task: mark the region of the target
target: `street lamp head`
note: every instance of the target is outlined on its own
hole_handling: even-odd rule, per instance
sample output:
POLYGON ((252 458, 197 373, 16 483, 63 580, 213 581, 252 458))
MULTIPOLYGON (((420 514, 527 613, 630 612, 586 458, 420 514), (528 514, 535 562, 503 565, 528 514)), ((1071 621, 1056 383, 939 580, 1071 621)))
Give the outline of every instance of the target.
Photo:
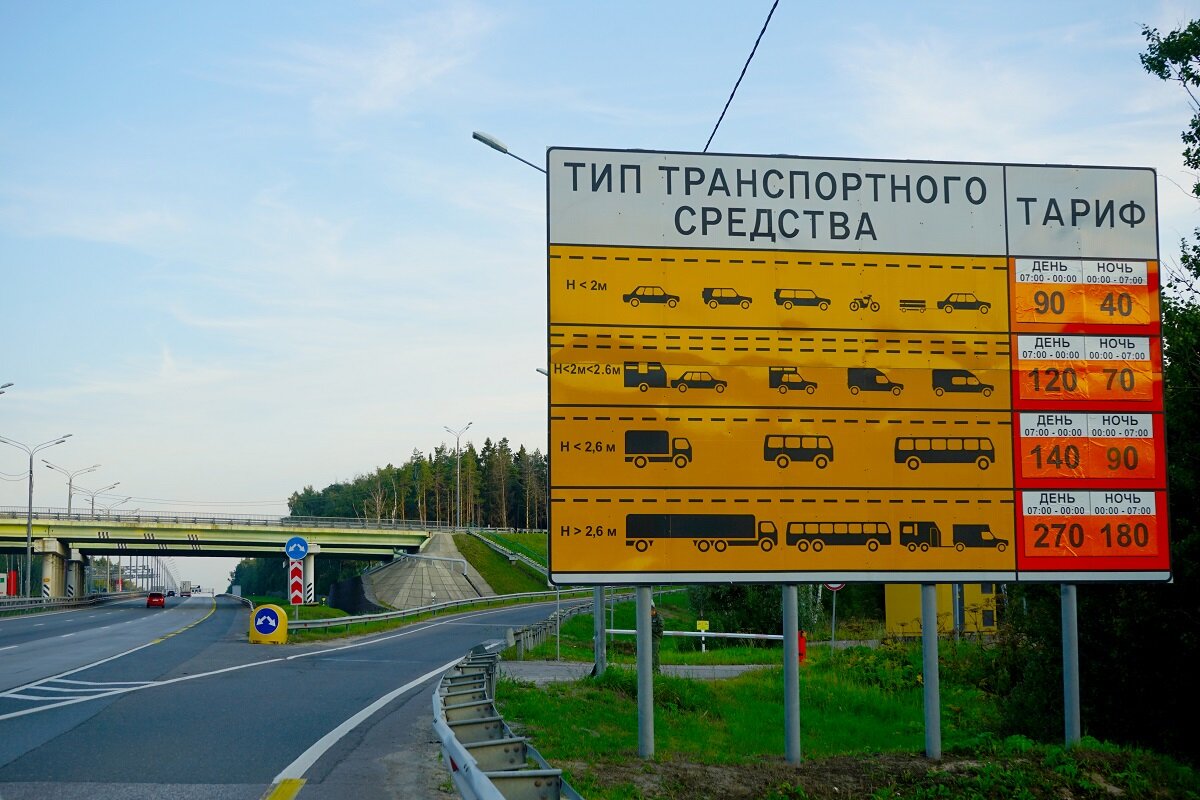
POLYGON ((472 135, 473 139, 477 140, 491 148, 496 150, 504 154, 509 154, 508 148, 501 141, 490 135, 476 130, 472 135))
POLYGON ((5 389, 10 387, 14 385, 12 382, 8 382, 1 385, 0 384, 0 389, 5 389))

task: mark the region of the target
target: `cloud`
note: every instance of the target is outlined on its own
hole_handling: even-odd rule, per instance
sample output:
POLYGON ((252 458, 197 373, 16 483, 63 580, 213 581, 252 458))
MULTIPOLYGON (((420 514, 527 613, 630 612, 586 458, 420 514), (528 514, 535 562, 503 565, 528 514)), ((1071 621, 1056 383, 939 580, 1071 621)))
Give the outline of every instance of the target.
POLYGON ((402 110, 410 96, 442 84, 448 75, 472 60, 476 48, 496 23, 492 14, 470 4, 457 4, 393 23, 391 31, 357 31, 346 38, 353 40, 334 45, 300 41, 277 43, 273 57, 234 64, 241 76, 226 79, 248 83, 263 92, 306 98, 314 115, 324 119, 375 115, 402 110))

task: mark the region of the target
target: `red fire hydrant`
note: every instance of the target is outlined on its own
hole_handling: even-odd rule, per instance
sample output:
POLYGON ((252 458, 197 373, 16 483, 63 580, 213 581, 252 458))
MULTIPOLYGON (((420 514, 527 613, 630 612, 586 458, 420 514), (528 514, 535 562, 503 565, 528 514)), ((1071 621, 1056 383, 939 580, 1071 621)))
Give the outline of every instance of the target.
POLYGON ((798 649, 799 663, 804 664, 806 660, 807 650, 807 643, 805 631, 801 630, 798 637, 798 649))

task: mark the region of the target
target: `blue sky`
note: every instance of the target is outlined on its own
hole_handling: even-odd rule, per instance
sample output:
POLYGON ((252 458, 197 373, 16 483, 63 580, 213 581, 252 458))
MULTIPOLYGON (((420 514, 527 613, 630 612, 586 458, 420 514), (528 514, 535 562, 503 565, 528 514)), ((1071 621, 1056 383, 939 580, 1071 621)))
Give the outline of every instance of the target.
MULTIPOLYGON (((472 130, 488 131, 531 162, 541 162, 547 146, 702 150, 771 3, 297 2, 164 4, 0 1, 0 383, 15 382, 0 399, 0 435, 32 444, 71 432, 70 441, 39 454, 69 469, 104 465, 78 482, 89 489, 121 481, 103 501, 146 510, 218 509, 238 513, 285 513, 287 495, 309 484, 319 488, 454 440, 442 429, 474 422, 468 441, 503 438, 534 448, 546 447, 544 358, 545 318, 545 201, 542 175, 470 139, 472 130)), ((1177 242, 1200 222, 1180 158, 1179 133, 1190 114, 1183 90, 1145 75, 1138 61, 1142 23, 1168 30, 1188 21, 1197 8, 1181 2, 811 3, 783 0, 710 150, 848 157, 1150 166, 1159 170, 1160 235, 1164 262, 1177 264, 1177 242)), ((35 484, 35 506, 65 505, 65 478, 42 468, 35 484)), ((0 480, 0 506, 24 506, 25 483, 0 480)), ((0 447, 0 473, 23 473, 24 454, 0 447)), ((206 565, 211 583, 230 566, 206 565)))

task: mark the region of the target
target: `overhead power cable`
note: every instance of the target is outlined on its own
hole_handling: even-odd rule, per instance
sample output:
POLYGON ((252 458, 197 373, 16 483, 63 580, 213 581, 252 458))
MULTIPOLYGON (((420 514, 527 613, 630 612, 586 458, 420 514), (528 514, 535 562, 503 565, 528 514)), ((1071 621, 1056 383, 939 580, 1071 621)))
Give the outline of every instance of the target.
POLYGON ((746 61, 716 124, 706 143, 703 152, 707 152, 710 145, 737 91, 756 52, 760 42, 778 5, 779 0, 775 0, 771 7, 763 26, 746 61))

